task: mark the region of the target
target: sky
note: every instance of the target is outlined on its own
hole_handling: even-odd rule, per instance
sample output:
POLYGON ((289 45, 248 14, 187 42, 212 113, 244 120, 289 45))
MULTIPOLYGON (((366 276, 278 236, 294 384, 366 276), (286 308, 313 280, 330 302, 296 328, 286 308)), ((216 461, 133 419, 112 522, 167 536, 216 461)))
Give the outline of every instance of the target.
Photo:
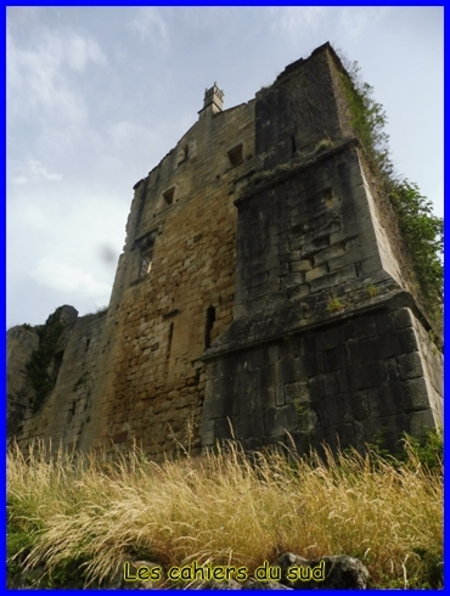
POLYGON ((315 48, 328 41, 351 62, 358 61, 363 79, 374 87, 374 99, 382 104, 387 114, 391 156, 399 175, 417 183, 423 195, 433 202, 435 215, 443 216, 444 80, 443 51, 443 7, 8 7, 7 12, 7 328, 21 323, 42 324, 59 305, 71 304, 83 315, 108 305, 117 262, 124 245, 126 221, 133 196, 132 186, 149 173, 197 120, 204 93, 215 81, 225 93, 224 110, 252 99, 260 87, 270 85, 289 62, 308 57, 315 48))

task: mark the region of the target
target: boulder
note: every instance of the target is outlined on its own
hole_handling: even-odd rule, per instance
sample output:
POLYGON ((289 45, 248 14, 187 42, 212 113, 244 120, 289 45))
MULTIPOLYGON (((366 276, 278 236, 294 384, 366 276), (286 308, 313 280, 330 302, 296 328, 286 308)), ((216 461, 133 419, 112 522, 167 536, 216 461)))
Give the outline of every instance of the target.
POLYGON ((281 567, 281 583, 297 589, 366 589, 369 576, 367 568, 362 564, 360 560, 346 555, 328 556, 308 560, 298 555, 291 553, 283 553, 274 564, 281 567))

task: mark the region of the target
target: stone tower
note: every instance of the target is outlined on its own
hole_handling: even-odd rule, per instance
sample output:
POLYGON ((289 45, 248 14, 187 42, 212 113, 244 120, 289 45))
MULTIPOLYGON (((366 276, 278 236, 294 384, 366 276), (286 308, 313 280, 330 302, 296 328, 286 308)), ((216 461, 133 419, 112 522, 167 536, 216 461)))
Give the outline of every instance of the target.
MULTIPOLYGON (((325 441, 333 447, 357 446, 381 438, 392 450, 403 431, 417 434, 442 422, 442 355, 430 339, 431 325, 414 298, 405 261, 387 203, 365 162, 363 151, 351 126, 339 78, 347 75, 329 43, 287 67, 274 83, 248 102, 223 111, 223 93, 215 84, 206 92, 198 120, 156 167, 135 185, 124 250, 120 258, 107 313, 79 318, 58 348, 60 364, 53 390, 34 413, 22 405, 22 421, 14 420, 15 435, 24 446, 36 435, 85 450, 103 445, 122 450, 137 440, 152 457, 182 446, 198 449, 233 436, 251 449, 271 443, 293 441, 300 451, 325 441)), ((9 401, 18 403, 13 391, 9 401)))

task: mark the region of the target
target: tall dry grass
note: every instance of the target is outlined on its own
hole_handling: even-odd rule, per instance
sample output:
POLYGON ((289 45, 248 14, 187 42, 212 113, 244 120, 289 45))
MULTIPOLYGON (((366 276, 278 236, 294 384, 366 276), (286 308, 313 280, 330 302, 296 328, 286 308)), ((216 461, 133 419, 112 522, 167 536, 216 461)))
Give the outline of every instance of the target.
POLYGON ((218 452, 197 458, 185 457, 159 464, 149 461, 138 448, 113 462, 97 456, 79 456, 61 451, 51 459, 43 448, 32 449, 26 458, 15 446, 7 455, 9 534, 26 533, 31 537, 25 564, 31 568, 44 562, 49 570, 68 561, 84 561, 90 582, 97 583, 117 572, 125 560, 147 559, 166 566, 181 565, 193 560, 247 566, 250 572, 265 560, 272 562, 284 551, 291 551, 307 558, 343 554, 358 556, 368 568, 373 586, 409 586, 429 584, 430 565, 440 564, 442 549, 442 480, 440 474, 426 471, 412 453, 406 463, 392 463, 373 453, 364 457, 352 452, 333 458, 328 451, 324 461, 312 453, 308 458, 288 457, 278 450, 246 458, 236 445, 231 443, 218 452))

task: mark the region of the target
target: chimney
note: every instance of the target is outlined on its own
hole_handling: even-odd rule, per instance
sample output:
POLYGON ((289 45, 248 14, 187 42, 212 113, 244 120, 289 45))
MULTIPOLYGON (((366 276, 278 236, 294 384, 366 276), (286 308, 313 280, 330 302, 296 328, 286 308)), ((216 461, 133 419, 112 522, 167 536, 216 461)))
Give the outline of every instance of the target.
POLYGON ((213 87, 205 90, 204 101, 203 109, 199 111, 199 115, 200 114, 210 107, 209 112, 214 114, 222 111, 224 92, 220 90, 217 86, 215 81, 213 87))

